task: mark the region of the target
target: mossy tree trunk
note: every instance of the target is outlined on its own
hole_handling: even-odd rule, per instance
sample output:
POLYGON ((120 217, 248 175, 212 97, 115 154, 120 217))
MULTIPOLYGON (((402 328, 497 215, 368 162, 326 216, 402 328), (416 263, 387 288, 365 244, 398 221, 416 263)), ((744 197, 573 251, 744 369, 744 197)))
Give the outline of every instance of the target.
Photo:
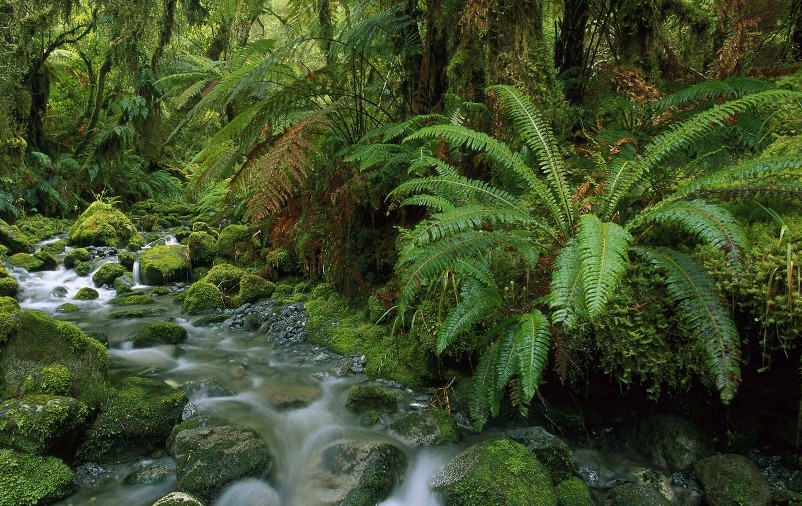
POLYGON ((584 57, 585 47, 585 35, 587 23, 590 12, 590 0, 564 0, 564 13, 560 25, 560 31, 555 46, 555 64, 560 74, 569 78, 565 87, 566 98, 572 103, 577 104, 581 102, 584 88, 582 84, 584 77, 585 61, 584 57))

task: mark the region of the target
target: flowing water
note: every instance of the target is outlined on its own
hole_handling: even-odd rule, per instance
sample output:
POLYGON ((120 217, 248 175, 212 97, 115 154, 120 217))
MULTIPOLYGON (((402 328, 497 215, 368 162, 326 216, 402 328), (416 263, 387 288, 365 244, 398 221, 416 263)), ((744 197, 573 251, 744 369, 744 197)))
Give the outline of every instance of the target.
MULTIPOLYGON (((328 486, 316 479, 315 470, 324 448, 335 441, 367 439, 392 441, 406 452, 410 463, 404 480, 383 504, 431 506, 439 504, 427 484, 447 460, 463 448, 457 445, 423 450, 413 449, 397 438, 382 424, 369 428, 360 425, 359 418, 344 407, 347 395, 352 386, 372 381, 364 375, 338 377, 331 372, 340 358, 310 344, 274 345, 258 332, 227 331, 218 326, 196 327, 182 317, 173 295, 154 297, 157 302, 150 306, 165 308, 166 315, 130 320, 110 319, 110 313, 121 308, 107 304, 117 294, 112 290, 99 288, 100 298, 90 301, 76 301, 72 298, 81 287, 92 286, 91 275, 83 277, 61 266, 57 270, 30 274, 20 269, 12 271, 21 286, 20 302, 23 308, 45 311, 60 319, 71 321, 87 332, 102 332, 108 336, 111 378, 115 380, 132 375, 144 375, 177 386, 189 381, 213 379, 233 392, 233 396, 226 397, 214 392, 195 392, 189 397, 199 413, 222 422, 247 426, 259 434, 270 446, 275 459, 270 472, 261 479, 250 478, 233 484, 220 495, 214 504, 220 506, 277 504, 290 505, 323 505, 328 486), (135 349, 130 344, 131 337, 148 322, 172 319, 187 329, 190 338, 182 345, 135 349), (58 314, 55 309, 64 302, 73 302, 82 309, 78 313, 58 314)), ((128 473, 160 460, 154 457, 96 469, 92 476, 93 486, 79 488, 78 492, 58 505, 147 506, 176 488, 175 476, 157 485, 126 486, 121 482, 128 473)), ((396 385, 385 383, 385 387, 400 397, 400 410, 405 411, 422 402, 420 395, 396 385)), ((114 256, 96 261, 97 267, 104 262, 117 260, 114 256)), ((138 289, 147 293, 153 288, 139 285, 138 289)), ((172 464, 170 457, 161 457, 162 461, 172 464)), ((174 239, 168 238, 161 243, 174 243, 174 239)))

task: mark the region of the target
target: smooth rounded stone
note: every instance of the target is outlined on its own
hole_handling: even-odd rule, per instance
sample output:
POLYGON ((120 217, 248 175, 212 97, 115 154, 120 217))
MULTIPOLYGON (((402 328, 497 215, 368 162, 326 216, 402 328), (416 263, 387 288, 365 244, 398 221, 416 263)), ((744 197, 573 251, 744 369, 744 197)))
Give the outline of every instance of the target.
MULTIPOLYGON (((174 426, 166 441, 165 447, 168 455, 175 457, 175 440, 178 434, 183 431, 192 429, 214 427, 220 425, 211 418, 206 416, 197 415, 187 419, 174 426)), ((187 406, 193 405, 188 401, 187 406)))
POLYGON ((397 411, 397 397, 391 394, 380 387, 371 385, 365 386, 353 386, 346 400, 346 406, 352 411, 359 414, 372 410, 382 412, 393 413, 397 411))
POLYGON ((550 433, 540 426, 535 426, 509 431, 505 435, 509 438, 527 447, 549 470, 555 483, 559 483, 568 479, 575 475, 577 471, 577 467, 572 458, 572 451, 565 441, 550 433))
POLYGON ((647 485, 627 483, 615 487, 609 492, 603 506, 672 506, 672 503, 655 489, 647 485))
POLYGON ((498 438, 481 442, 468 448, 449 462, 434 478, 431 485, 443 498, 446 505, 466 505, 503 506, 513 504, 540 506, 557 506, 557 501, 551 477, 543 464, 525 446, 505 438, 498 438))
POLYGON ((32 395, 17 399, 8 400, 0 403, 0 446, 31 454, 55 454, 66 458, 76 448, 78 440, 86 427, 89 411, 84 403, 72 398, 48 395, 32 395))
POLYGON ((712 437, 688 420, 677 415, 669 414, 655 414, 636 420, 623 428, 620 434, 620 438, 626 448, 636 453, 656 465, 664 468, 671 472, 688 469, 695 463, 713 453, 713 442, 712 437))
POLYGON ((173 492, 156 501, 152 506, 204 506, 203 503, 191 495, 183 492, 173 492))
POLYGON ((204 380, 190 381, 184 383, 178 387, 186 393, 190 401, 194 401, 211 397, 230 397, 234 396, 234 392, 218 382, 217 380, 209 378, 204 380))
POLYGON ((322 490, 319 504, 325 505, 372 506, 387 498, 398 483, 402 481, 405 475, 408 463, 406 455, 395 445, 384 441, 351 440, 335 442, 323 449, 318 464, 307 471, 310 475, 304 481, 316 482, 316 488, 322 490))
POLYGON ((699 481, 704 489, 707 502, 710 506, 726 506, 740 504, 755 506, 766 506, 771 504, 771 489, 760 468, 751 460, 741 455, 733 454, 722 454, 713 456, 697 462, 695 469, 699 481))
POLYGON ((133 472, 127 476, 122 482, 126 485, 152 485, 162 482, 170 477, 175 471, 175 466, 164 463, 156 463, 133 472))
POLYGON ((114 475, 110 469, 101 466, 94 462, 90 462, 79 466, 73 470, 73 480, 76 486, 82 489, 89 489, 101 486, 113 479, 114 475))
POLYGON ((63 286, 57 286, 52 290, 51 294, 53 297, 60 298, 66 298, 68 291, 67 287, 63 286))
POLYGON ((421 411, 411 413, 393 422, 389 427, 403 437, 406 441, 415 446, 431 446, 455 443, 461 439, 458 432, 456 423, 449 412, 439 409, 425 409, 421 411))
POLYGON ((174 447, 175 451, 177 481, 180 489, 208 501, 215 497, 226 485, 247 477, 256 477, 266 474, 272 462, 272 456, 266 444, 250 429, 244 427, 228 425, 224 426, 183 430, 176 435, 174 447))
POLYGON ((268 383, 261 387, 259 392, 275 409, 294 409, 308 406, 322 397, 322 391, 319 385, 315 384, 268 383))

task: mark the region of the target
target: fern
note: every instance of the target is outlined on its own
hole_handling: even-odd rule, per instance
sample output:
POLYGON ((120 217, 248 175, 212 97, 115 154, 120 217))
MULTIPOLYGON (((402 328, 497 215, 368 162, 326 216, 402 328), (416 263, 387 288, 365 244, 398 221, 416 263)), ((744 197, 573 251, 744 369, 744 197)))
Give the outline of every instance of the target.
POLYGON ((602 223, 595 215, 583 215, 580 220, 580 227, 577 237, 577 248, 580 261, 581 280, 585 304, 589 318, 594 319, 602 313, 606 306, 607 302, 619 285, 629 262, 627 255, 632 237, 626 230, 619 225, 610 222, 602 223))
POLYGON ((572 240, 560 250, 555 258, 550 287, 546 300, 551 310, 551 320, 554 325, 560 324, 570 329, 576 323, 579 317, 587 317, 587 312, 584 305, 580 258, 576 240, 572 240))
POLYGON ((437 353, 442 354, 455 338, 475 325, 500 306, 502 301, 497 290, 472 281, 464 283, 462 290, 462 300, 451 310, 441 326, 437 339, 437 353))
POLYGON ((519 326, 516 333, 515 340, 516 353, 518 360, 518 371, 521 377, 524 401, 528 403, 534 396, 544 372, 550 349, 551 335, 548 319, 537 309, 523 315, 519 319, 519 326))
POLYGON ((473 385, 472 394, 469 399, 469 408, 471 417, 478 431, 482 429, 490 416, 497 416, 502 396, 499 392, 503 393, 503 384, 501 389, 497 384, 497 368, 499 343, 495 341, 483 351, 477 367, 474 372, 472 380, 473 385))
POLYGON ((708 274, 684 254, 665 248, 654 248, 636 247, 635 252, 644 258, 657 268, 666 272, 668 295, 677 307, 677 313, 688 326, 693 337, 701 343, 705 349, 707 366, 713 377, 723 403, 728 404, 734 396, 740 381, 739 352, 739 338, 737 330, 729 315, 718 299, 715 284, 708 274))
POLYGON ((680 91, 667 96, 653 104, 653 108, 657 110, 674 109, 683 107, 701 102, 708 102, 720 99, 730 100, 744 96, 773 89, 773 85, 765 80, 745 76, 727 78, 721 81, 715 80, 705 81, 688 87, 680 91))

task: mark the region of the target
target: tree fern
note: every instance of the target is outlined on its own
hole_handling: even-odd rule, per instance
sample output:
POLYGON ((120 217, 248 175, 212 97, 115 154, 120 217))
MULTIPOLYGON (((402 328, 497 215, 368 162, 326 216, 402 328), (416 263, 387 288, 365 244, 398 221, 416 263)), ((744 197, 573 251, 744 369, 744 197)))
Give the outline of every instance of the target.
POLYGON ((739 338, 737 330, 728 313, 719 301, 714 283, 710 276, 688 257, 678 252, 665 248, 651 248, 639 247, 634 250, 657 268, 666 272, 668 295, 677 306, 677 313, 687 324, 692 334, 704 347, 707 366, 714 379, 722 401, 726 404, 732 400, 740 380, 739 353, 739 338))
POLYGON ((577 249, 580 260, 580 267, 582 286, 585 304, 589 318, 593 319, 600 315, 605 308, 607 302, 619 285, 629 262, 627 255, 632 238, 630 234, 619 225, 610 222, 602 223, 595 215, 583 215, 580 220, 580 227, 577 237, 577 249))

